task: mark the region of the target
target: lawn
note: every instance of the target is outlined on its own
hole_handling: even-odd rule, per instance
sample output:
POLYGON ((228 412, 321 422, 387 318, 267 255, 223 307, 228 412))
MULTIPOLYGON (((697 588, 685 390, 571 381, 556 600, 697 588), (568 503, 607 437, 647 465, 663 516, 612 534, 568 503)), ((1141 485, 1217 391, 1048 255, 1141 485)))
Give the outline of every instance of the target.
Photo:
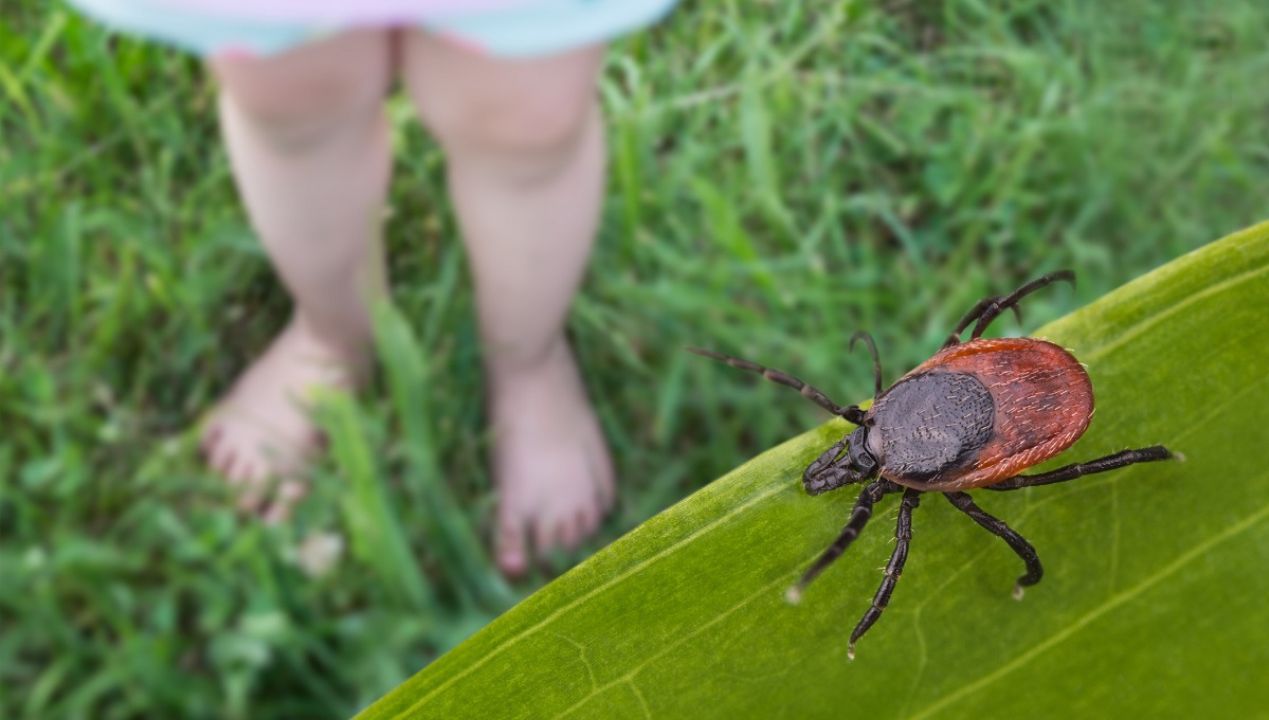
MULTIPOLYGON (((469 280, 443 187, 443 156, 393 100, 398 162, 387 226, 396 313, 384 316, 381 373, 356 402, 334 402, 321 414, 334 448, 292 524, 271 528, 233 513, 223 486, 199 465, 190 428, 285 319, 289 310, 237 203, 213 116, 215 89, 190 57, 109 34, 55 3, 10 0, 0 12, 0 652, 0 717, 344 717, 361 708, 579 558, 564 558, 526 583, 502 583, 481 548, 492 516, 480 368, 469 280), (346 549, 329 573, 311 575, 298 562, 304 542, 319 534, 340 536, 346 549)), ((1269 6, 1254 0, 1212 2, 820 2, 688 2, 662 26, 613 46, 602 88, 610 129, 611 183, 600 245, 570 327, 619 467, 622 501, 592 551, 741 462, 824 419, 808 402, 682 351, 700 344, 780 366, 845 399, 869 394, 872 371, 864 353, 846 353, 848 337, 862 327, 875 333, 889 379, 927 357, 969 304, 1041 273, 1070 266, 1080 284, 1035 296, 1024 322, 1003 318, 1006 332, 1038 326, 1205 242, 1264 218, 1269 174, 1269 6)))

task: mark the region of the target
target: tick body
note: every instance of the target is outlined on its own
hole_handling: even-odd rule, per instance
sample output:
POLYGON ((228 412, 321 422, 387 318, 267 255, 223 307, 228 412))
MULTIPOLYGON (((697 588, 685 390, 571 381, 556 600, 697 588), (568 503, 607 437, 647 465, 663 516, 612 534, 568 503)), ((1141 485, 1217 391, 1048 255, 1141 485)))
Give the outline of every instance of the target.
POLYGON ((788 374, 731 356, 698 349, 691 350, 795 389, 825 409, 859 426, 809 464, 802 477, 805 490, 814 495, 859 482, 865 484, 842 532, 787 593, 791 602, 799 601, 803 589, 846 550, 871 517, 873 505, 887 494, 902 493, 896 531, 896 544, 872 604, 851 634, 847 655, 854 659, 854 645, 881 615, 905 566, 912 533, 912 514, 924 493, 937 492, 986 530, 1002 538, 1023 561, 1026 569, 1015 585, 1014 596, 1021 599, 1023 588, 1038 582, 1044 573, 1034 547, 1006 524, 979 508, 965 491, 971 489, 1010 490, 1059 482, 1136 463, 1169 459, 1170 451, 1159 445, 1136 449, 1030 476, 1019 473, 1064 451, 1086 431, 1094 408, 1093 390, 1087 372, 1071 353, 1047 341, 1029 338, 981 339, 981 334, 1002 311, 1015 310, 1019 299, 1058 280, 1073 282, 1073 274, 1065 270, 1036 279, 1010 294, 983 299, 963 317, 940 351, 883 391, 879 359, 873 341, 866 333, 856 333, 850 344, 863 339, 872 353, 875 383, 874 402, 866 412, 855 405, 839 406, 821 391, 788 374), (973 324, 970 340, 962 342, 959 336, 973 324))
POLYGON ((1069 352, 1047 341, 1024 338, 976 339, 944 349, 890 387, 864 415, 863 426, 868 429, 867 448, 879 464, 879 477, 919 490, 953 491, 987 486, 1049 458, 1070 446, 1087 428, 1093 409, 1092 387, 1086 371, 1069 352))

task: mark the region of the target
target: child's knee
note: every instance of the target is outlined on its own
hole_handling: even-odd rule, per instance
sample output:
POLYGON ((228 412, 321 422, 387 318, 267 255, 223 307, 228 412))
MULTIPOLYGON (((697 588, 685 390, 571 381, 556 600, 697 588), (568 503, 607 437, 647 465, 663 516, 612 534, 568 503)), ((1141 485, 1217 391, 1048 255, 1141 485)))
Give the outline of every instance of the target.
POLYGON ((512 159, 545 160, 569 154, 581 138, 596 111, 596 101, 591 94, 562 98, 547 98, 522 95, 506 98, 482 97, 479 93, 448 99, 423 93, 413 97, 423 123, 446 150, 452 153, 486 155, 512 159))
POLYGON ((304 146, 321 140, 353 119, 376 113, 388 92, 391 75, 391 58, 386 30, 349 32, 278 56, 263 58, 224 57, 211 59, 211 66, 221 85, 222 92, 245 120, 281 146, 304 146))
POLYGON ((600 50, 557 59, 516 64, 509 61, 484 61, 431 52, 425 57, 407 61, 404 83, 424 125, 447 150, 515 158, 549 158, 569 153, 589 129, 597 111, 596 76, 600 54, 600 50), (452 65, 448 68, 436 67, 442 61, 452 65))
POLYGON ((588 97, 572 99, 564 103, 550 103, 531 98, 520 98, 521 102, 472 102, 437 108, 425 114, 424 121, 442 144, 451 148, 460 147, 511 156, 535 156, 552 155, 572 148, 581 135, 594 108, 594 100, 588 97))

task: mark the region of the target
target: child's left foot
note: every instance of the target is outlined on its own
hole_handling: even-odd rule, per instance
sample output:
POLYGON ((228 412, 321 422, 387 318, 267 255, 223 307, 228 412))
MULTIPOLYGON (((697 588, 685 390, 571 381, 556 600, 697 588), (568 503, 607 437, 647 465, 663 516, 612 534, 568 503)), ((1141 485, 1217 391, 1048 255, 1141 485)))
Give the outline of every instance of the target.
POLYGON ((612 462, 596 416, 587 397, 568 344, 561 339, 547 359, 534 368, 506 372, 490 371, 491 415, 494 432, 493 466, 500 495, 495 549, 498 566, 508 575, 521 575, 529 568, 530 544, 540 559, 556 548, 571 550, 594 532, 605 513, 611 508, 616 490, 612 462))

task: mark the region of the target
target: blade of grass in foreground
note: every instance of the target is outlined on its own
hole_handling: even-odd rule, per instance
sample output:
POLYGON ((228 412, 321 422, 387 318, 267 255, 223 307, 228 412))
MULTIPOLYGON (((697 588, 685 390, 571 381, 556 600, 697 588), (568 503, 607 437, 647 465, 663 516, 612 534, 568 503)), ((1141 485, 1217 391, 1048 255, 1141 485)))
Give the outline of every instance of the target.
POLYGON ((437 606, 432 590, 415 562, 398 517, 387 500, 373 452, 362 430, 366 423, 352 397, 341 393, 330 393, 323 396, 318 407, 330 445, 331 454, 347 482, 346 498, 343 505, 353 549, 359 559, 374 570, 383 586, 390 590, 400 605, 422 611, 437 606))
POLYGON ((444 564, 446 572, 468 604, 478 600, 490 607, 503 607, 510 602, 511 593, 486 556, 476 529, 471 525, 447 486, 437 463, 427 393, 427 364, 419 343, 398 310, 384 303, 375 308, 376 345, 385 368, 395 408, 400 418, 409 468, 408 486, 425 506, 430 520, 426 535, 444 564))

